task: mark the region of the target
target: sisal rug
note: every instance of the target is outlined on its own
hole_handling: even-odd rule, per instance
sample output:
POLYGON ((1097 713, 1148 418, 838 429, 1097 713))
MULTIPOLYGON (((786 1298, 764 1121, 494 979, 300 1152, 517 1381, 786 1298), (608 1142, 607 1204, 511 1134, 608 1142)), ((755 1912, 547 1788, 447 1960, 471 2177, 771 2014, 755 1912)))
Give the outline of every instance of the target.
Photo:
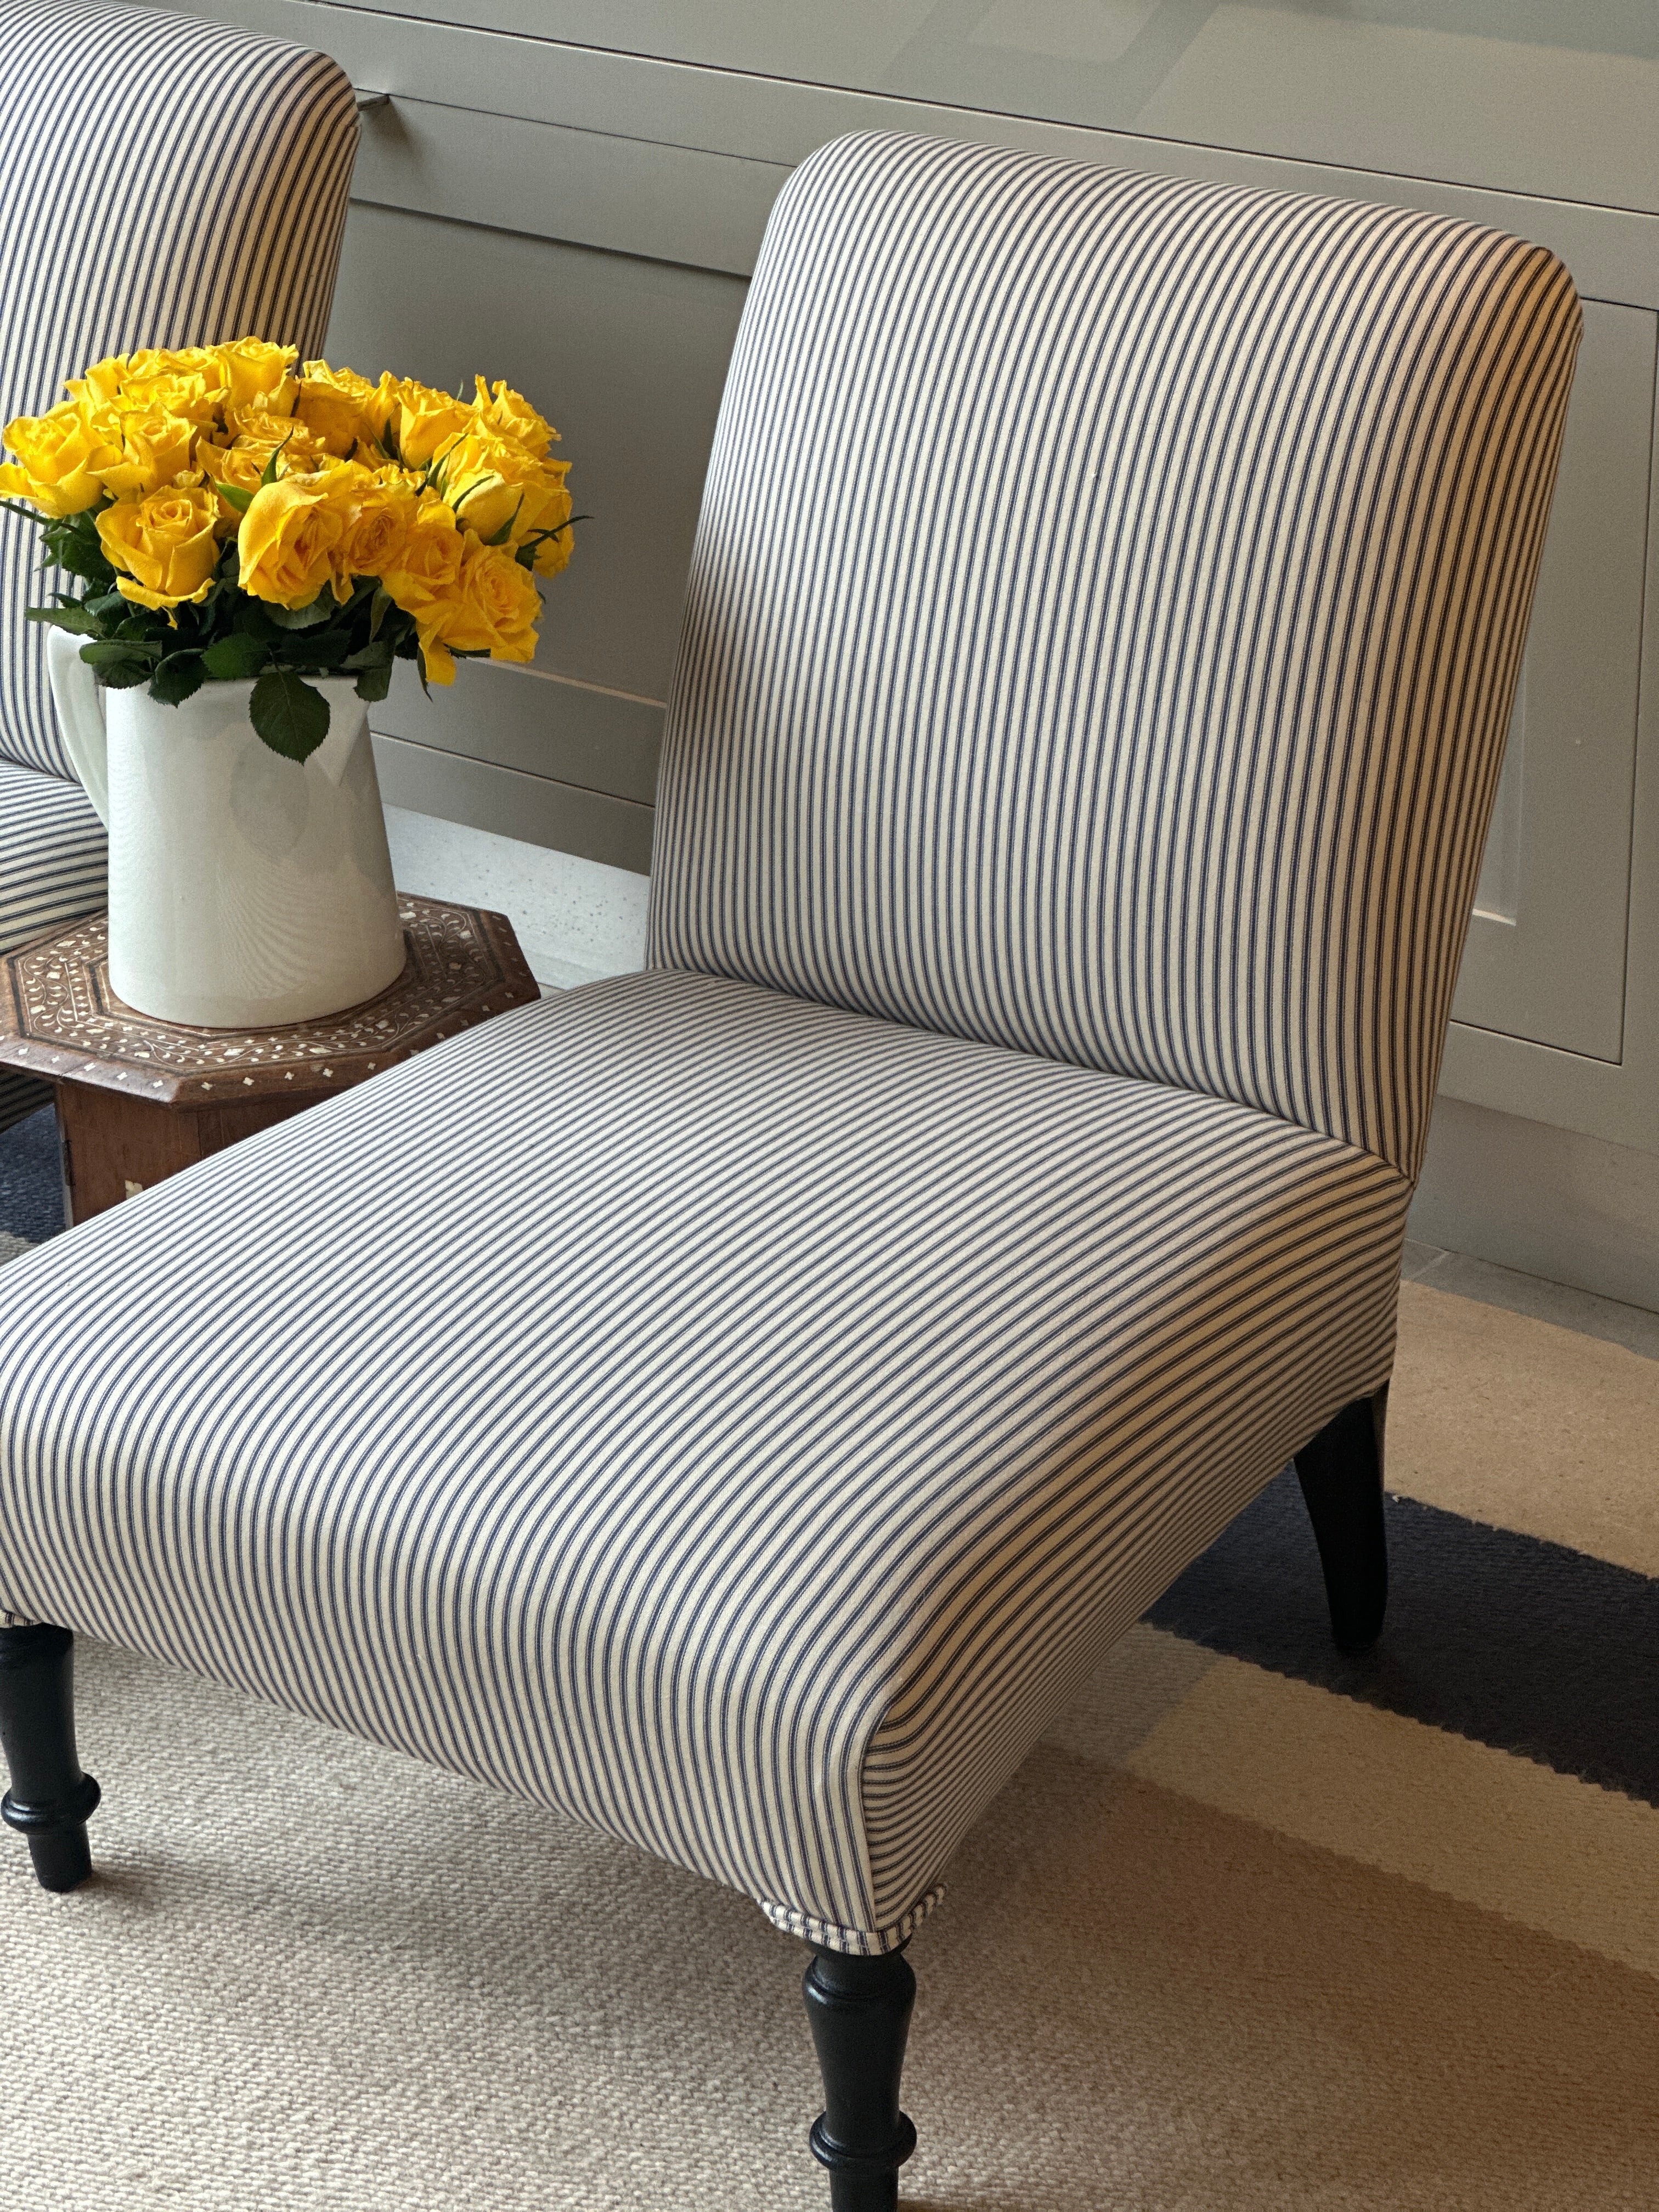
MULTIPOLYGON (((1322 1635, 1316 1559, 1282 1480, 1132 1633, 980 1824, 951 1869, 946 1902, 911 1950, 921 1988, 905 2095, 922 2139, 903 2197, 916 2212, 1607 2212, 1652 2204, 1659 2117, 1659 1499, 1651 1480, 1659 1363, 1619 1345, 1408 1282, 1389 1437, 1397 1599, 1378 1655, 1342 1663, 1322 1635)), ((113 1651, 80 1647, 82 1750, 105 1787, 92 1884, 64 1899, 33 1887, 21 1846, 0 1839, 0 2162, 13 2194, 64 2212, 826 2212, 827 2191, 803 2147, 817 2091, 796 1986, 805 1954, 744 1901, 562 1821, 113 1651)))

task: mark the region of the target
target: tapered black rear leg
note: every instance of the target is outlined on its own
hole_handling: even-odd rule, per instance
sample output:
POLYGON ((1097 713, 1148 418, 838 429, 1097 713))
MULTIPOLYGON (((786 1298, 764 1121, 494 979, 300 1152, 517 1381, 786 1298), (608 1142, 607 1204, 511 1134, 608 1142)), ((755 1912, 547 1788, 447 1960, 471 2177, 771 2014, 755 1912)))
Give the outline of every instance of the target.
POLYGON ((48 1891, 68 1891, 87 1879, 92 1869, 85 1824, 100 1801, 99 1785, 79 1767, 75 1738, 72 1680, 73 1638, 69 1631, 52 1626, 0 1626, 0 1743, 9 1773, 11 1787, 0 1802, 0 1818, 27 1839, 37 1879, 48 1891))
POLYGON ((1383 1440, 1387 1386, 1373 1398, 1352 1401, 1296 1457, 1295 1465, 1319 1548, 1335 1643, 1344 1652, 1358 1653, 1371 1647, 1381 1631, 1388 1598, 1388 1567, 1382 1492, 1383 1440))
POLYGON ((825 2091, 826 2107, 810 2133, 811 2150, 830 2173, 832 2212, 893 2212, 897 2204, 897 2170, 915 2148, 915 2130, 899 2106, 901 2076, 915 1989, 915 1974, 900 1951, 872 1959, 819 1951, 805 1972, 803 1987, 825 2091))

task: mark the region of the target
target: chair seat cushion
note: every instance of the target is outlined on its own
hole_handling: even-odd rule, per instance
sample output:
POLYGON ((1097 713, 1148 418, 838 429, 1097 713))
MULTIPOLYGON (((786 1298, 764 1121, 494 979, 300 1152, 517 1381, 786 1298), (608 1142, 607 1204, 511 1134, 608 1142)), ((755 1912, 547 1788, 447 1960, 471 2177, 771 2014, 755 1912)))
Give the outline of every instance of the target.
MULTIPOLYGON (((106 834, 80 784, 0 759, 0 955, 45 932, 101 908, 106 898, 106 834)), ((0 1067, 0 1128, 47 1096, 44 1086, 19 1072, 0 1067)))
POLYGON ((0 759, 0 954, 48 930, 101 908, 106 898, 107 842, 105 828, 80 784, 0 759))
POLYGON ((1388 1376, 1407 1184, 1378 1159, 1249 1109, 806 1003, 737 981, 660 970, 591 987, 500 1018, 119 1206, 0 1273, 0 1604, 146 1652, 582 1819, 752 1894, 781 1926, 848 1950, 897 1942, 931 1902, 953 1847, 1097 1656, 1336 1409, 1388 1376))

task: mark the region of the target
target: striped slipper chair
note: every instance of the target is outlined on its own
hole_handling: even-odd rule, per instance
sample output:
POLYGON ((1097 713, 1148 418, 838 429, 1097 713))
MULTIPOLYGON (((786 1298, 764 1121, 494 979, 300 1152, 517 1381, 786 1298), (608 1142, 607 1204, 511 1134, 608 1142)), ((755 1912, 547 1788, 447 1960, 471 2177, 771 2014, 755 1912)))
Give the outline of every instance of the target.
MULTIPOLYGON (((42 412, 62 398, 64 380, 97 358, 139 347, 209 343, 253 331, 319 353, 330 309, 357 137, 349 82, 327 57, 280 42, 145 9, 96 6, 85 0, 8 0, 0 20, 0 421, 42 412)), ((23 617, 47 590, 33 526, 0 512, 0 953, 104 904, 106 834, 78 784, 59 736, 46 679, 42 631, 23 617)), ((20 1073, 0 1069, 0 1128, 47 1101, 49 1091, 20 1073)))
POLYGON ((735 352, 708 477, 665 751, 648 968, 517 1011, 187 1172, 10 1265, 0 1277, 0 1596, 16 1619, 0 1663, 18 1826, 45 1880, 71 1885, 88 1865, 66 1677, 76 1630, 164 1660, 552 1808, 741 1891, 814 1952, 805 1978, 828 2105, 811 2136, 841 2212, 890 2208, 915 2134, 898 2106, 915 1934, 939 1901, 955 1846, 1109 1645, 1292 1456, 1304 1475, 1344 1640, 1375 1637, 1384 1599, 1379 1455, 1402 1240, 1540 553, 1580 319, 1571 281, 1547 251, 1437 216, 1228 188, 905 136, 854 136, 805 162, 774 213, 735 352))

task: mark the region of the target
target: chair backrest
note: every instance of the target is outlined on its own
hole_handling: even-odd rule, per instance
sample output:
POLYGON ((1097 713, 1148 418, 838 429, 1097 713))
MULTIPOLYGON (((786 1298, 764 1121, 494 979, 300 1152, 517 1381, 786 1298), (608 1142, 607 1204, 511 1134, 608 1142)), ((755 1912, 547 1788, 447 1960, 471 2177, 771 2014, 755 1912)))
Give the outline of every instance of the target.
MULTIPOLYGON (((265 37, 146 9, 90 4, 90 0, 9 0, 0 19, 0 422, 42 412, 62 398, 64 380, 97 358, 136 348, 211 343, 251 332, 319 354, 332 299, 358 129, 350 82, 329 57, 265 37)), ((46 683, 41 631, 22 615, 42 594, 38 533, 27 521, 0 514, 0 757, 70 776, 46 683)))
POLYGON ((1427 214, 1103 170, 1010 150, 881 134, 837 140, 798 170, 773 213, 728 379, 702 508, 660 787, 649 957, 933 1029, 1224 1097, 1323 1132, 1417 1172, 1544 536, 1581 318, 1570 277, 1545 249, 1427 214))

